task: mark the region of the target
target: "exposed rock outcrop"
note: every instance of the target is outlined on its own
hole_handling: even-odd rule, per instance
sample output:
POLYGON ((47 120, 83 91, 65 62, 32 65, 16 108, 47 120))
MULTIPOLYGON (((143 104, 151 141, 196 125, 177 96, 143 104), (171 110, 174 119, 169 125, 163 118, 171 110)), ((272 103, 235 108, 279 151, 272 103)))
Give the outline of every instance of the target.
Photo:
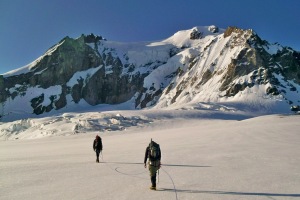
POLYGON ((190 34, 190 39, 192 40, 201 39, 201 38, 203 34, 204 33, 199 32, 198 30, 194 29, 190 34))
POLYGON ((38 115, 67 107, 71 104, 77 104, 83 101, 92 106, 100 104, 119 104, 133 99, 135 108, 143 108, 151 106, 165 107, 191 101, 220 101, 243 95, 242 91, 247 91, 246 94, 254 94, 258 90, 264 90, 263 98, 272 100, 277 98, 293 106, 300 104, 300 98, 296 98, 300 88, 300 53, 288 47, 283 47, 277 44, 272 45, 261 39, 253 30, 243 30, 236 27, 228 27, 225 31, 215 26, 209 26, 204 30, 200 28, 189 30, 190 35, 180 35, 170 39, 169 43, 131 44, 115 43, 106 41, 103 37, 92 34, 74 39, 66 37, 50 49, 41 57, 31 64, 26 73, 18 73, 8 76, 0 76, 0 116, 10 115, 10 110, 21 101, 27 106, 26 111, 38 115), (184 41, 173 41, 176 37, 180 38, 186 37, 184 41))

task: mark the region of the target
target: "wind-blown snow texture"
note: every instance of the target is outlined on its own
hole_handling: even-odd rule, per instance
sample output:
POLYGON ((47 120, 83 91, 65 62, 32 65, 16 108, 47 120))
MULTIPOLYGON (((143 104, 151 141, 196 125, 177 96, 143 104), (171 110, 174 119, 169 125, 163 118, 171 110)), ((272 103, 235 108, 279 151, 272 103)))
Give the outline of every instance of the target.
POLYGON ((26 200, 45 199, 102 199, 106 200, 115 199, 146 199, 172 199, 176 200, 207 199, 215 200, 250 199, 262 200, 267 199, 279 199, 283 200, 300 198, 300 175, 299 171, 300 155, 299 115, 271 115, 245 119, 247 115, 234 115, 230 113, 206 111, 201 113, 188 110, 166 112, 152 111, 147 113, 130 111, 113 113, 103 113, 93 112, 66 114, 57 118, 46 119, 26 120, 13 130, 19 129, 18 140, 0 141, 0 172, 1 178, 0 187, 1 199, 22 199, 26 200), (159 172, 158 191, 149 191, 150 181, 148 170, 143 167, 143 158, 145 149, 151 138, 161 145, 162 153, 162 167, 159 172), (101 163, 95 163, 95 154, 92 149, 92 143, 96 133, 102 137, 104 147, 101 163), (74 130, 84 131, 80 134, 70 131, 67 137, 60 137, 72 123, 82 120, 83 128, 74 130), (94 121, 101 121, 101 116, 104 124, 111 124, 110 128, 115 131, 104 131, 102 125, 91 131, 94 121), (28 127, 32 127, 32 132, 26 132, 28 127), (137 126, 126 129, 128 124, 137 126), (19 140, 25 138, 31 138, 30 140, 19 140), (45 137, 41 139, 32 138, 45 137))

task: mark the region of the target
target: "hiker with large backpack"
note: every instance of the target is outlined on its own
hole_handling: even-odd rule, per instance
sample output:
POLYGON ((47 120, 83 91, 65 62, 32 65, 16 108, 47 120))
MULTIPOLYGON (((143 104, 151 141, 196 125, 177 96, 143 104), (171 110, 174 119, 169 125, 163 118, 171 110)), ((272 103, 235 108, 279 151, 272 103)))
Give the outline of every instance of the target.
POLYGON ((96 135, 96 137, 93 143, 93 148, 96 153, 96 162, 99 163, 99 157, 100 153, 102 150, 103 149, 102 140, 100 136, 96 135))
POLYGON ((156 176, 157 172, 160 168, 161 164, 161 152, 159 144, 158 144, 151 139, 151 141, 147 147, 145 153, 144 162, 144 166, 146 169, 147 165, 147 159, 149 159, 148 162, 148 167, 149 169, 151 182, 152 184, 150 188, 152 190, 156 190, 156 176))

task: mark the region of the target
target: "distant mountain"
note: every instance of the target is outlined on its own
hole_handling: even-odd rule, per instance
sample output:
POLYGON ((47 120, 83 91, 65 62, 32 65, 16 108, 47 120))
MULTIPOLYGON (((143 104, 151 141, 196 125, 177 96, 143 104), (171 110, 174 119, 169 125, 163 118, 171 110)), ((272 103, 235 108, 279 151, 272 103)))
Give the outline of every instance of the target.
POLYGON ((206 26, 180 31, 165 40, 152 42, 123 43, 105 40, 102 36, 88 35, 82 35, 76 39, 66 37, 48 50, 45 54, 26 66, 0 75, 0 113, 2 121, 52 113, 66 109, 72 110, 78 106, 93 106, 101 104, 110 104, 114 105, 128 102, 129 109, 158 108, 179 108, 185 105, 209 102, 226 104, 250 110, 269 113, 290 112, 290 107, 300 105, 300 53, 289 47, 284 47, 277 43, 273 44, 261 39, 253 30, 243 30, 236 27, 229 27, 225 30, 214 26, 206 26))

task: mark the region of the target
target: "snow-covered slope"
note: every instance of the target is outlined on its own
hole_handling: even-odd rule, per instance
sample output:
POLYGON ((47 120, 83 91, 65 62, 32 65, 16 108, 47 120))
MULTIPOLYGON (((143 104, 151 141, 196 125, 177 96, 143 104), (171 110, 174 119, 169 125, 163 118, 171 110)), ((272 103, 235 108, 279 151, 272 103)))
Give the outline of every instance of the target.
POLYGON ((159 109, 179 109, 187 106, 194 107, 204 103, 212 103, 222 107, 233 107, 237 110, 254 111, 262 114, 275 113, 290 113, 290 106, 296 106, 300 104, 300 53, 278 44, 270 44, 262 39, 252 30, 244 30, 234 27, 229 27, 225 30, 214 26, 200 26, 187 30, 183 30, 164 40, 149 42, 123 43, 105 40, 101 37, 92 35, 84 36, 74 39, 67 37, 51 48, 42 56, 27 66, 4 74, 0 78, 0 115, 2 121, 11 121, 30 117, 47 116, 71 111, 77 107, 88 107, 107 104, 114 105, 127 104, 126 109, 142 109, 146 108, 159 109))
MULTIPOLYGON (((33 69, 43 58, 47 56, 51 56, 53 52, 55 52, 59 46, 63 44, 65 42, 63 41, 55 45, 48 50, 44 54, 34 61, 30 63, 29 64, 17 69, 7 72, 3 74, 3 77, 16 76, 27 73, 33 70, 33 69)), ((39 72, 37 73, 41 73, 43 72, 39 72)))
POLYGON ((179 109, 161 110, 157 109, 135 110, 126 109, 126 104, 122 107, 108 106, 100 106, 87 110, 86 107, 78 108, 76 112, 66 112, 61 114, 51 115, 47 117, 39 118, 29 118, 3 123, 0 122, 0 140, 33 139, 58 136, 66 136, 80 134, 87 134, 95 132, 103 134, 108 133, 112 133, 116 131, 120 131, 127 132, 127 130, 150 126, 152 124, 162 124, 165 122, 180 118, 196 119, 200 118, 207 119, 244 119, 255 115, 255 113, 248 113, 237 110, 231 107, 221 106, 217 104, 207 104, 203 103, 195 107, 190 106, 182 107, 179 109), (117 108, 124 109, 119 111, 117 108))
POLYGON ((160 41, 131 43, 122 43, 105 40, 101 37, 90 35, 73 39, 66 37, 37 60, 26 66, 0 76, 0 199, 105 199, 182 199, 220 199, 224 200, 241 199, 294 199, 300 196, 299 191, 300 179, 299 168, 300 162, 299 115, 290 115, 289 106, 299 104, 299 80, 300 76, 299 63, 299 53, 277 44, 272 45, 262 40, 251 30, 243 30, 231 27, 225 30, 212 26, 206 27, 195 27, 189 30, 180 31, 169 38, 160 41), (149 172, 143 165, 144 151, 151 138, 161 145, 162 153, 162 167, 159 174, 158 192, 148 190, 150 183, 149 172), (97 134, 102 137, 104 147, 101 164, 95 163, 95 154, 92 149, 92 141, 97 134), (282 114, 259 116, 267 113, 280 113, 282 114))
MULTIPOLYGON (((56 137, 33 140, 0 141, 0 173, 1 177, 0 188, 0 199, 20 200, 57 199, 68 199, 79 200, 88 199, 119 200, 143 200, 164 199, 189 200, 193 199, 228 200, 236 199, 255 200, 273 199, 290 200, 298 199, 300 195, 299 191, 300 179, 299 169, 300 161, 299 115, 290 116, 280 115, 266 116, 240 121, 197 118, 193 120, 181 114, 181 118, 165 120, 158 124, 153 123, 148 126, 132 130, 102 133, 95 131, 88 134, 83 134, 64 137, 56 137), (151 138, 160 144, 162 151, 162 167, 159 172, 158 192, 149 190, 150 183, 149 172, 143 165, 144 151, 151 138), (104 147, 102 159, 99 164, 95 162, 95 154, 92 149, 92 143, 96 133, 101 135, 104 147)), ((90 113, 90 119, 96 118, 95 113, 90 113)), ((57 123, 46 125, 55 128, 57 123)), ((42 120, 35 125, 43 125, 42 120)), ((123 116, 129 115, 122 112, 123 116)))

